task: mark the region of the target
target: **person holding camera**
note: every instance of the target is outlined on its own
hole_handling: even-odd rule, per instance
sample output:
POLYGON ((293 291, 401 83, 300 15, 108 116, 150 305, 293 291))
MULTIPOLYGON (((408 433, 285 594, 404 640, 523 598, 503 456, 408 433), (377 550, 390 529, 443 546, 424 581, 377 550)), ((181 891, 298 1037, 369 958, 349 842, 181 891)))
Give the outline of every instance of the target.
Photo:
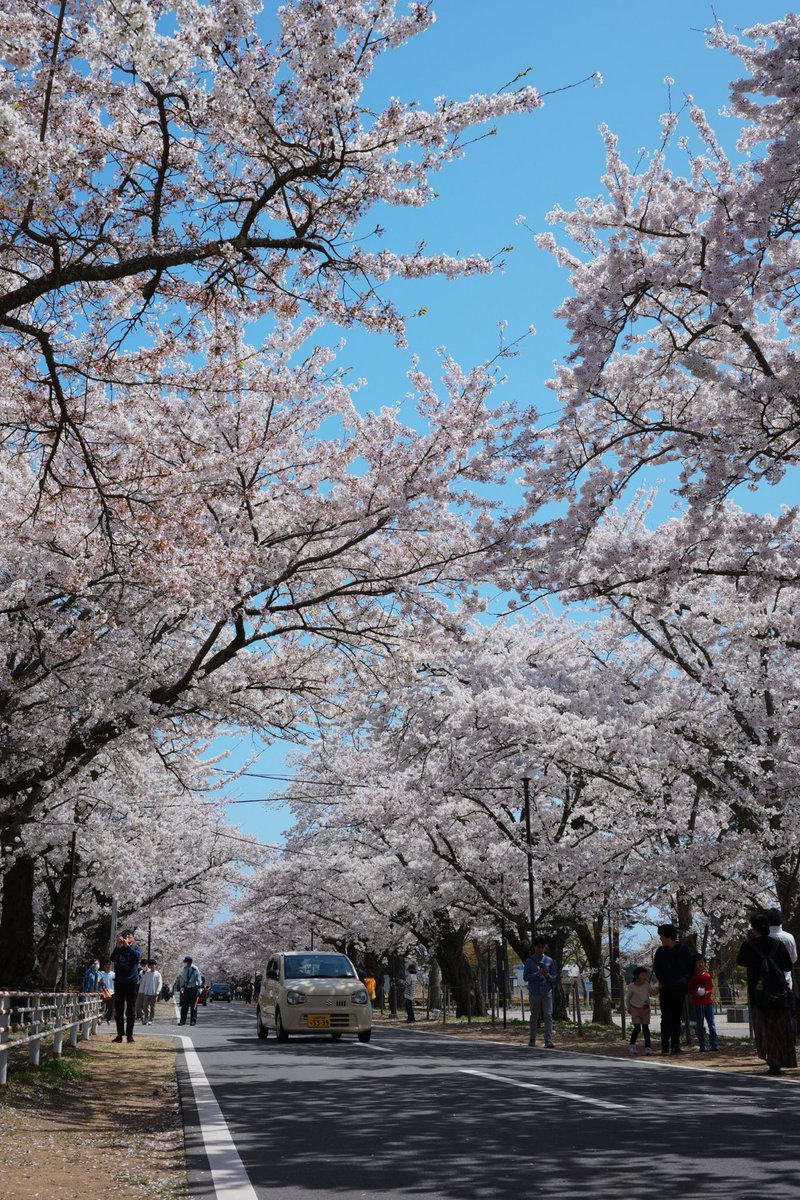
POLYGON ((124 1035, 128 1043, 134 1043, 133 1030, 135 1015, 135 1007, 139 984, 139 960, 142 954, 136 943, 134 931, 127 930, 117 937, 115 949, 111 952, 111 958, 114 968, 114 1003, 117 1034, 112 1041, 121 1043, 124 1035))

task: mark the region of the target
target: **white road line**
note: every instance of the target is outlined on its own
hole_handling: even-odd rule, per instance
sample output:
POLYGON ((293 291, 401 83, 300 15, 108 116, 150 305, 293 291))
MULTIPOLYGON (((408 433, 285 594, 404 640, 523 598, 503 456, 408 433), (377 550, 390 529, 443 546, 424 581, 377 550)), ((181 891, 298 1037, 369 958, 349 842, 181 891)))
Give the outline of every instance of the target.
POLYGON ((357 1042, 356 1045, 363 1045, 365 1049, 392 1054, 394 1051, 385 1047, 379 1046, 371 1042, 367 1043, 363 1043, 357 1042))
POLYGON ((175 1035, 183 1047, 187 1069, 192 1085, 202 1135, 217 1200, 257 1200, 257 1195, 250 1182, 219 1106, 203 1069, 198 1055, 190 1039, 181 1035, 175 1035))
POLYGON ((516 1087, 543 1092, 549 1094, 569 1099, 600 1108, 616 1110, 624 1110, 625 1106, 542 1085, 525 1082, 513 1078, 475 1069, 460 1069, 460 1073, 486 1078, 516 1087))

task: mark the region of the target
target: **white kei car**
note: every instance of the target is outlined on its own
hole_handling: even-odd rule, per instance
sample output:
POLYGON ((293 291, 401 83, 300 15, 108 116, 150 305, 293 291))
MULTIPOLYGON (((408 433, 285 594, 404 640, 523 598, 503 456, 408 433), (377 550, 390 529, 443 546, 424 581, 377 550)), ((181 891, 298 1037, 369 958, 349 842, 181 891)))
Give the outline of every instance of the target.
POLYGON ((372 1009, 367 992, 349 958, 337 952, 287 951, 271 955, 263 973, 256 1011, 258 1038, 265 1039, 273 1029, 278 1041, 286 1041, 290 1034, 328 1034, 336 1041, 346 1032, 356 1032, 360 1042, 369 1042, 371 1034, 372 1009))

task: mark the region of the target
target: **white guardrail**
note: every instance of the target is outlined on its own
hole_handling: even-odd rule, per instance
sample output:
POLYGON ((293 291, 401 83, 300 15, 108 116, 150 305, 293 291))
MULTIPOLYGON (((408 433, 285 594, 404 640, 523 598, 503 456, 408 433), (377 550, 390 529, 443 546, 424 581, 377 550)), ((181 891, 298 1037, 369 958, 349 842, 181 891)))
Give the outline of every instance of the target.
POLYGON ((54 1057, 62 1056, 64 1035, 68 1036, 68 1045, 75 1046, 80 1035, 85 1041, 96 1032, 103 1004, 100 994, 60 993, 38 991, 0 990, 0 1087, 7 1083, 8 1058, 11 1051, 27 1044, 29 1064, 39 1067, 42 1041, 52 1039, 52 1052, 54 1057))

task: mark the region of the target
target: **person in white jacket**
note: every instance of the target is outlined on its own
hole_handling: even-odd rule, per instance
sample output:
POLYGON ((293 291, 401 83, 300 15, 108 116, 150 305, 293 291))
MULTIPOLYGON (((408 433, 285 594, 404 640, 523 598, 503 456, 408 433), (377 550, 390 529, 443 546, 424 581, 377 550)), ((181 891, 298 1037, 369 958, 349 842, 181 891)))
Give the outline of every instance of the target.
POLYGON ((151 1024, 154 1018, 156 1001, 163 985, 163 978, 157 968, 158 964, 155 960, 149 960, 146 964, 146 970, 140 982, 140 989, 139 993, 142 998, 142 1007, 141 1018, 143 1025, 151 1024))
MULTIPOLYGON (((766 915, 770 923, 769 936, 782 942, 786 947, 793 965, 797 962, 798 954, 795 938, 790 932, 782 930, 782 911, 777 907, 766 909, 766 915)), ((793 985, 792 970, 785 972, 788 989, 793 992, 793 985)))
POLYGON ((417 989, 417 980, 416 967, 413 963, 408 965, 405 978, 404 987, 404 997, 406 1016, 406 1023, 411 1023, 415 1022, 414 1001, 417 989))

